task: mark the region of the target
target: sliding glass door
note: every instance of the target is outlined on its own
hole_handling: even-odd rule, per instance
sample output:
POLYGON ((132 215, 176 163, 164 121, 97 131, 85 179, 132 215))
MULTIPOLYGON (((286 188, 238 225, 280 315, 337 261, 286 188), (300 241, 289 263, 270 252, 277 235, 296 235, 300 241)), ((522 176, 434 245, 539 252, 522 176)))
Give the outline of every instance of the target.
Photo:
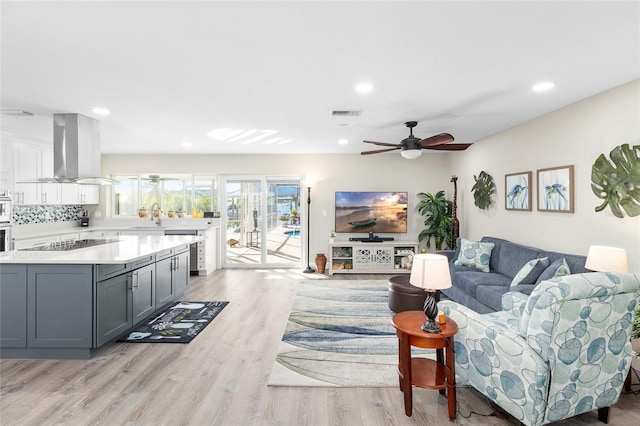
POLYGON ((223 239, 225 243, 223 253, 224 267, 302 267, 303 244, 301 214, 301 180, 297 178, 225 176, 223 180, 223 188, 222 195, 225 207, 223 214, 223 239))

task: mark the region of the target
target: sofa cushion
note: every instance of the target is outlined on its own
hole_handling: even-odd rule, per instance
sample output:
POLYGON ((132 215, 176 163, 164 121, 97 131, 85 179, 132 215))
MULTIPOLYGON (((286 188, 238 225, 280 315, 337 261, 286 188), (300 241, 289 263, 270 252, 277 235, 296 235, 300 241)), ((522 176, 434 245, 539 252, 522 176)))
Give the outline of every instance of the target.
POLYGON ((568 266, 565 259, 561 258, 556 260, 543 271, 539 276, 535 282, 537 284, 541 282, 555 277, 567 275, 571 274, 571 271, 568 266))
POLYGON ((533 284, 540 275, 549 265, 549 261, 547 257, 542 258, 537 258, 530 261, 525 264, 516 275, 513 279, 511 283, 511 288, 520 284, 533 284))
POLYGON ((502 295, 512 290, 507 286, 485 285, 481 285, 477 287, 476 294, 476 299, 480 302, 490 307, 495 311, 502 311, 502 295))
POLYGON ((474 271, 470 271, 460 272, 456 274, 456 281, 455 286, 470 295, 475 297, 476 295, 477 288, 484 285, 495 286, 500 286, 505 288, 505 291, 508 291, 511 280, 510 278, 499 274, 488 272, 490 273, 481 272, 476 270, 474 271))
POLYGON ((547 257, 542 255, 543 252, 539 249, 505 241, 501 246, 498 265, 497 264, 496 272, 507 276, 513 278, 525 264, 531 260, 542 257, 547 257))
POLYGON ((494 243, 494 248, 492 251, 490 262, 490 270, 495 271, 498 269, 499 257, 501 251, 501 247, 504 242, 508 242, 506 240, 494 237, 490 237, 484 236, 486 237, 482 237, 481 242, 494 243))
POLYGON ((551 263, 559 259, 564 258, 572 274, 578 274, 592 271, 585 269, 586 256, 570 254, 554 252, 545 252, 541 255, 548 257, 551 263))
POLYGON ((461 242, 459 254, 457 258, 454 262, 455 265, 472 267, 484 272, 489 272, 490 270, 489 264, 492 251, 494 247, 494 243, 477 242, 471 241, 461 238, 461 242))

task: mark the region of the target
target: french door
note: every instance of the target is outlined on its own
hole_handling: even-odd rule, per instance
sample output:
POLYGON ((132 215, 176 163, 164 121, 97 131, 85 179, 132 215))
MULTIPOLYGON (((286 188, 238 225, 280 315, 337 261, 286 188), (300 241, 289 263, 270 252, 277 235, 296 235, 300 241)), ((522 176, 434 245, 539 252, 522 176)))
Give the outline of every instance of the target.
POLYGON ((241 176, 230 176, 224 176, 221 191, 224 209, 222 213, 223 253, 223 266, 227 268, 256 267, 302 267, 303 244, 306 240, 303 236, 307 226, 301 220, 303 207, 300 178, 241 176))

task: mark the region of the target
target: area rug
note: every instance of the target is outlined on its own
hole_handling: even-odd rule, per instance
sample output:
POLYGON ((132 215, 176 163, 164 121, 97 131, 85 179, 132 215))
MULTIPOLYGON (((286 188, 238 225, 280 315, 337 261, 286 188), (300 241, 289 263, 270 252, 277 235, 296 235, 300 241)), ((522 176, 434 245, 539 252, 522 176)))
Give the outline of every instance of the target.
POLYGON ((154 316, 133 328, 119 341, 133 343, 188 343, 207 327, 229 302, 228 301, 198 302, 180 301, 158 315, 154 316))
MULTIPOLYGON (((398 387, 398 340, 391 320, 394 314, 388 307, 388 282, 384 280, 314 280, 301 282, 279 348, 269 381, 269 386, 354 387, 398 387)), ((413 354, 435 358, 435 351, 414 350, 413 354)))

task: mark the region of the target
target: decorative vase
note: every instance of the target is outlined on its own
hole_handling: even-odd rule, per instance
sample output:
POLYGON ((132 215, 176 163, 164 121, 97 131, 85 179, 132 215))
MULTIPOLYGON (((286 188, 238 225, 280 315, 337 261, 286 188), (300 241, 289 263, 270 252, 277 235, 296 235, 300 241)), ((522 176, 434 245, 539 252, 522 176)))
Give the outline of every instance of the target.
POLYGON ((324 273, 327 261, 326 257, 323 253, 319 253, 316 255, 315 262, 318 274, 319 273, 324 273))

